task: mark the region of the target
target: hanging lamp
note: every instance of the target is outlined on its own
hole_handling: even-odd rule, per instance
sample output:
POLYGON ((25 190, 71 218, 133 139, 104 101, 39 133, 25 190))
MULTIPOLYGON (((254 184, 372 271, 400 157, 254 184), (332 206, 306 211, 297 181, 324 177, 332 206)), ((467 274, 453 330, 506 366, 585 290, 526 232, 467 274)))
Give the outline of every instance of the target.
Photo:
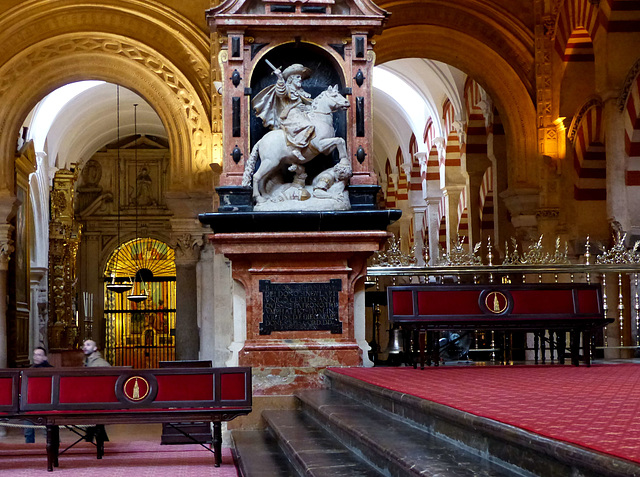
POLYGON ((121 195, 120 188, 120 86, 116 84, 117 114, 117 149, 116 172, 116 187, 117 199, 116 203, 117 209, 117 241, 118 247, 116 250, 115 263, 111 271, 111 280, 106 286, 107 290, 117 293, 122 293, 131 290, 133 286, 133 284, 130 279, 124 282, 116 282, 116 273, 118 269, 118 265, 121 251, 120 246, 120 221, 121 223, 120 211, 121 207, 120 200, 121 195))
POLYGON ((134 104, 134 134, 135 146, 134 150, 135 190, 135 238, 132 247, 136 252, 136 272, 134 280, 134 285, 140 283, 138 293, 134 292, 127 296, 127 299, 132 302, 139 303, 145 301, 149 296, 146 287, 146 283, 143 276, 143 267, 141 266, 144 259, 144 241, 138 236, 138 202, 139 198, 138 193, 138 156, 137 152, 138 148, 137 142, 138 138, 137 131, 137 108, 138 104, 134 104))

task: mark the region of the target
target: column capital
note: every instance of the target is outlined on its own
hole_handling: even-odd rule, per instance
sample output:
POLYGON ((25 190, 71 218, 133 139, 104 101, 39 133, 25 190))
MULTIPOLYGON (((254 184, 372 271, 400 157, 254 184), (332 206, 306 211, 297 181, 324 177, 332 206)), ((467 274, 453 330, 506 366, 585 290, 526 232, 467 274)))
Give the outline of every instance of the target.
POLYGON ((445 160, 446 156, 446 139, 443 137, 436 137, 433 142, 438 152, 438 158, 440 163, 441 163, 445 160))
POLYGON ((8 270, 8 263, 11 255, 15 250, 14 245, 13 247, 14 242, 11 238, 14 227, 7 223, 3 223, 5 224, 0 224, 0 270, 4 271, 8 270))
POLYGON ((481 96, 481 100, 478 105, 482 111, 485 121, 485 127, 488 128, 492 126, 494 117, 493 112, 493 102, 491 98, 482 89, 481 96))
POLYGON ((461 145, 466 143, 466 129, 467 125, 466 121, 456 120, 457 121, 453 121, 452 126, 458 135, 459 141, 461 145))
POLYGON ((452 185, 448 185, 442 189, 443 196, 446 197, 454 197, 458 200, 460 193, 466 186, 465 184, 454 184, 452 185))
POLYGON ((177 264, 182 263, 197 262, 200 257, 200 252, 204 243, 203 236, 202 234, 194 234, 187 232, 181 232, 183 233, 173 234, 171 238, 172 244, 175 250, 176 257, 175 258, 177 264))

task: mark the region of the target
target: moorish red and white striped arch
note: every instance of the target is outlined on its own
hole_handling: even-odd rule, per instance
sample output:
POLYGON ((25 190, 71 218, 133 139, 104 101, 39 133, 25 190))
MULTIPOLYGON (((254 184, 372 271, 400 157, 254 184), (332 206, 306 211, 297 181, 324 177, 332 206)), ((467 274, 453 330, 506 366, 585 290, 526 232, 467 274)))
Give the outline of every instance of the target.
POLYGON ((603 110, 601 102, 597 100, 591 100, 582 107, 574 121, 576 125, 572 124, 571 130, 574 149, 574 167, 576 174, 576 179, 574 187, 574 199, 579 200, 606 200, 606 161, 605 138, 603 123, 603 110))
POLYGON ((625 137, 625 150, 628 160, 625 175, 625 182, 627 186, 640 186, 640 74, 637 74, 632 83, 626 102, 624 111, 625 137))
POLYGON ((397 204, 396 195, 396 186, 392 176, 392 170, 390 162, 388 157, 385 164, 386 182, 386 187, 385 208, 395 208, 397 204))
POLYGON ((411 161, 411 167, 410 178, 409 191, 422 191, 422 175, 419 161, 415 154, 418 152, 418 147, 416 138, 414 134, 412 134, 409 144, 409 153, 411 161))
MULTIPOLYGON (((585 31, 592 42, 600 29, 607 32, 640 32, 640 23, 637 18, 640 13, 640 2, 636 0, 602 0, 598 2, 593 2, 589 0, 565 0, 562 4, 558 13, 555 30, 555 49, 559 56, 566 61, 572 60, 574 46, 578 45, 585 38, 584 33, 585 31), (569 58, 564 57, 569 46, 569 58), (578 31, 578 35, 572 38, 573 33, 578 31)), ((576 53, 576 58, 580 56, 576 53)))
POLYGON ((483 111, 478 105, 482 99, 481 94, 481 89, 477 82, 468 77, 465 86, 464 94, 468 120, 466 130, 466 142, 463 146, 462 152, 467 154, 467 161, 473 161, 474 157, 482 158, 483 159, 487 157, 487 130, 483 111))
MULTIPOLYGON (((403 156, 401 147, 399 146, 396 153, 396 165, 398 173, 398 181, 397 186, 396 197, 397 201, 404 200, 408 200, 408 196, 409 184, 408 179, 403 166, 403 156)), ((415 136, 414 138, 412 134, 412 136, 415 141, 415 136)))

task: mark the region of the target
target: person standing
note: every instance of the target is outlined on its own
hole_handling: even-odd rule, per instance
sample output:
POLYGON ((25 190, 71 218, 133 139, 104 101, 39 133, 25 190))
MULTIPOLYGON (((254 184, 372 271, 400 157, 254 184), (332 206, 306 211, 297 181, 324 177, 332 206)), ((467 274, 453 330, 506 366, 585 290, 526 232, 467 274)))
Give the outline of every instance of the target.
POLYGON ((85 356, 84 365, 86 367, 107 367, 111 366, 102 356, 97 347, 95 341, 91 340, 85 340, 82 349, 85 356))
MULTIPOLYGON (((33 362, 31 367, 35 368, 52 367, 48 360, 47 352, 46 352, 45 348, 39 346, 34 349, 32 358, 33 362)), ((25 443, 35 443, 35 428, 29 427, 24 429, 25 443)), ((31 426, 31 422, 27 421, 26 424, 31 426)))
MULTIPOLYGON (((111 366, 102 356, 97 347, 95 341, 89 339, 84 341, 82 349, 85 356, 84 365, 86 367, 109 367, 111 366)), ((95 436, 98 448, 98 454, 100 459, 104 451, 103 446, 104 442, 109 441, 104 425, 98 425, 87 428, 85 437, 85 441, 92 442, 95 436)))

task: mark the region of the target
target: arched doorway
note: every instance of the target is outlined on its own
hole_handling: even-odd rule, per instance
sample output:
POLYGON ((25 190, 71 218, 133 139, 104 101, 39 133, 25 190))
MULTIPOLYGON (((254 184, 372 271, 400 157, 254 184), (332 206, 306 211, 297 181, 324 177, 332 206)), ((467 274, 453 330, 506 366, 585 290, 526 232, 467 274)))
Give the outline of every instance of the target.
POLYGON ((114 251, 108 260, 104 275, 105 279, 104 292, 105 299, 104 314, 106 329, 105 356, 113 366, 131 366, 135 368, 149 368, 158 367, 158 362, 175 360, 176 297, 176 271, 174 250, 165 243, 151 238, 137 238, 123 244, 114 251), (133 287, 129 292, 118 293, 108 290, 106 285, 112 281, 124 283, 134 280, 133 287), (148 294, 148 299, 138 302, 130 301, 127 297, 134 293, 139 294, 143 288, 148 294))

